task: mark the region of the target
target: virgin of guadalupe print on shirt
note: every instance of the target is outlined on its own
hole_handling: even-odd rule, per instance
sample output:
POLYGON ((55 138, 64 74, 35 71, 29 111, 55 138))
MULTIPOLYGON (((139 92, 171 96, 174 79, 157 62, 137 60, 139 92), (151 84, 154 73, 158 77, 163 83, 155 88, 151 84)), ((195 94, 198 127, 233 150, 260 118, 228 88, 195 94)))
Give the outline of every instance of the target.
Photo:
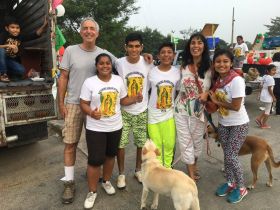
POLYGON ((172 105, 172 93, 173 87, 170 85, 160 85, 162 86, 157 86, 157 101, 156 105, 157 109, 167 109, 171 107, 172 105))
POLYGON ((138 93, 142 91, 143 83, 143 78, 141 77, 128 77, 127 80, 128 92, 128 96, 131 97, 137 96, 138 93))
POLYGON ((100 95, 100 100, 101 104, 100 109, 102 116, 103 117, 108 117, 112 116, 116 114, 116 102, 118 94, 118 92, 114 91, 104 91, 99 93, 100 95))

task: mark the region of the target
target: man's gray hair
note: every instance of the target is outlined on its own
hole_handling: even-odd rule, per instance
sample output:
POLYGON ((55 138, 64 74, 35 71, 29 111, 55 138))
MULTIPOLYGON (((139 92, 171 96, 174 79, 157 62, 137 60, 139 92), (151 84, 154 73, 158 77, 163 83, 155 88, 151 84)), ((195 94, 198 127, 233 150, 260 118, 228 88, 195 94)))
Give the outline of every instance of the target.
POLYGON ((80 28, 82 28, 82 27, 84 23, 84 22, 89 21, 91 21, 95 23, 96 27, 96 30, 98 33, 100 28, 98 23, 91 17, 87 17, 85 18, 81 21, 80 28))

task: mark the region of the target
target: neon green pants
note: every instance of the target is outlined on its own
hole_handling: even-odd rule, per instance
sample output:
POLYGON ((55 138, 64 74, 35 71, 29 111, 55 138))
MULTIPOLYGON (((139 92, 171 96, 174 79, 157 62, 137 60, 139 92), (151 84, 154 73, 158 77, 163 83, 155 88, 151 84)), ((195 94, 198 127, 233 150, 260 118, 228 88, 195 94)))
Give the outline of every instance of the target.
POLYGON ((161 161, 162 165, 166 167, 166 168, 170 168, 172 164, 174 155, 176 139, 176 133, 175 122, 174 118, 171 118, 167 120, 159 123, 153 124, 148 124, 148 133, 150 138, 156 145, 160 150, 162 154, 157 158, 161 161))

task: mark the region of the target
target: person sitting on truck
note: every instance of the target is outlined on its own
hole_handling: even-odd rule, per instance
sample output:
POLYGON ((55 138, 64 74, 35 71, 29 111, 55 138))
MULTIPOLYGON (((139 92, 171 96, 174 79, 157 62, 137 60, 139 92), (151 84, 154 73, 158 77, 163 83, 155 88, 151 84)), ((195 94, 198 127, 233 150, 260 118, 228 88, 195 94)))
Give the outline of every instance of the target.
POLYGON ((19 53, 22 42, 31 40, 35 39, 40 36, 44 31, 48 25, 47 18, 45 18, 43 25, 34 32, 29 33, 24 35, 21 34, 21 28, 19 22, 13 17, 7 17, 5 23, 5 31, 0 34, 0 82, 10 82, 9 76, 15 76, 22 79, 25 72, 25 68, 21 63, 19 53))
POLYGON ((234 60, 233 67, 236 68, 240 68, 242 69, 244 61, 246 60, 247 53, 249 52, 247 45, 244 41, 242 36, 240 35, 238 36, 237 37, 237 41, 236 45, 235 45, 233 50, 234 56, 234 60))

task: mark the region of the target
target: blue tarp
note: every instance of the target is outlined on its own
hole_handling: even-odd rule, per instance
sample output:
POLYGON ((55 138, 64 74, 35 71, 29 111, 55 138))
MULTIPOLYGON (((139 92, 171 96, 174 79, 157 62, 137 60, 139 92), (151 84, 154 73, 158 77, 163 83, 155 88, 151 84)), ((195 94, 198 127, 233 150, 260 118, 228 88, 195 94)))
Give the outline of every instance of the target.
POLYGON ((217 37, 207 37, 206 40, 207 38, 208 47, 210 50, 215 49, 215 48, 219 42, 221 40, 217 37))
POLYGON ((278 47, 280 47, 280 36, 276 37, 269 37, 265 38, 262 45, 263 47, 263 49, 270 49, 278 47))

